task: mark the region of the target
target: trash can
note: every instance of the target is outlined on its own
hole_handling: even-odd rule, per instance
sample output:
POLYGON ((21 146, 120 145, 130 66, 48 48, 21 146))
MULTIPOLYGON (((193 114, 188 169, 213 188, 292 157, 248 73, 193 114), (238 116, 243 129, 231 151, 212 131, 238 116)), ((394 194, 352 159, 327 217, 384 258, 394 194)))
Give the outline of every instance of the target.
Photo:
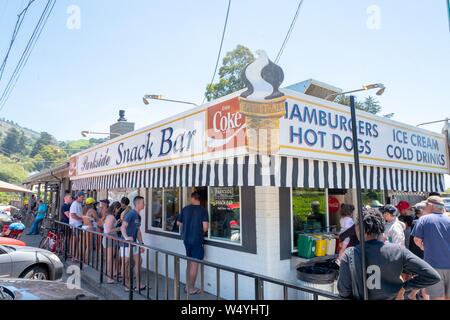
MULTIPOLYGON (((332 293, 337 293, 335 283, 338 277, 339 270, 339 266, 333 261, 326 261, 328 262, 315 263, 317 264, 306 266, 301 266, 297 268, 297 283, 305 287, 315 288, 332 293)), ((297 297, 300 300, 313 300, 314 298, 313 294, 298 290, 297 297)), ((318 300, 328 300, 328 298, 318 296, 318 300)))

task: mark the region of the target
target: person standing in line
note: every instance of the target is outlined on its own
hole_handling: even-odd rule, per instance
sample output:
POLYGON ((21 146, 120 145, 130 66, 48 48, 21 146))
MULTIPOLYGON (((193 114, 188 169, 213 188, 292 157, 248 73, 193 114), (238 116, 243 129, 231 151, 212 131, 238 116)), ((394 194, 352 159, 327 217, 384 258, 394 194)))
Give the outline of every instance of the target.
MULTIPOLYGON (((380 239, 384 232, 385 222, 381 212, 373 209, 370 209, 363 213, 362 221, 356 220, 357 237, 365 240, 366 276, 367 282, 371 284, 368 288, 368 300, 393 300, 398 299, 404 295, 406 291, 424 288, 431 286, 439 282, 440 277, 436 270, 426 262, 415 255, 403 246, 397 244, 381 241, 380 239), (402 272, 416 275, 409 278, 405 281, 401 278, 402 272), (359 233, 360 222, 363 226, 364 234, 363 239, 359 233), (368 271, 370 267, 373 271, 368 271)), ((341 261, 337 286, 340 296, 344 298, 350 299, 363 300, 363 278, 361 264, 361 246, 357 245, 346 250, 341 261)))
MULTIPOLYGON (((208 232, 209 220, 207 211, 201 204, 200 194, 196 191, 191 194, 191 204, 183 208, 178 218, 177 223, 179 227, 186 251, 186 256, 200 260, 203 260, 204 256, 204 235, 208 232)), ((187 266, 186 273, 188 276, 186 290, 190 295, 199 294, 201 291, 195 288, 195 284, 199 266, 198 262, 188 261, 187 266)))
POLYGON ((120 207, 120 203, 116 201, 111 204, 106 212, 105 212, 103 224, 103 234, 102 245, 106 252, 106 265, 107 283, 114 283, 113 277, 117 277, 117 269, 116 271, 116 275, 113 275, 114 251, 114 238, 116 238, 117 232, 116 224, 116 220, 115 216, 120 207))
POLYGON ((384 233, 385 237, 385 241, 392 243, 398 244, 405 247, 405 243, 404 224, 398 220, 399 211, 392 205, 386 205, 379 209, 383 216, 385 220, 385 231, 384 233))
POLYGON ((31 198, 29 202, 31 203, 29 203, 30 209, 33 213, 36 207, 37 202, 36 197, 33 193, 31 197, 31 198))
POLYGON ((39 233, 39 229, 42 222, 44 220, 48 210, 48 205, 46 202, 45 204, 43 200, 40 200, 39 203, 38 209, 30 231, 27 235, 38 235, 39 233))
POLYGON ((97 220, 96 218, 97 231, 102 232, 103 232, 103 225, 107 214, 109 210, 110 201, 107 199, 103 199, 99 201, 99 206, 97 212, 97 220))
MULTIPOLYGON (((133 199, 134 209, 131 209, 125 216, 120 229, 123 239, 131 242, 143 244, 142 236, 140 228, 141 224, 141 218, 140 213, 145 207, 145 202, 143 196, 137 196, 133 199)), ((130 253, 130 248, 127 243, 123 243, 120 249, 120 254, 123 259, 122 262, 122 271, 125 276, 126 282, 126 291, 135 289, 130 287, 130 280, 133 275, 129 273, 130 253)), ((141 259, 140 254, 145 250, 134 245, 132 247, 132 255, 135 277, 139 280, 139 273, 141 266, 141 259)), ((145 289, 145 285, 140 286, 140 290, 145 289)))
POLYGON ((404 235, 405 233, 405 245, 407 248, 409 247, 412 224, 414 218, 410 210, 410 205, 407 201, 403 200, 401 200, 397 205, 396 207, 399 213, 398 217, 399 221, 405 224, 404 235))
MULTIPOLYGON (((409 250, 423 260, 423 251, 415 244, 414 237, 412 233, 414 229, 415 225, 420 217, 429 213, 426 209, 426 201, 415 204, 412 208, 414 212, 414 216, 413 218, 410 238, 409 245, 409 250)), ((411 292, 408 296, 408 300, 418 300, 416 299, 425 300, 429 300, 429 296, 424 288, 420 290, 415 290, 411 292), (420 295, 417 294, 420 292, 420 295)))
MULTIPOLYGON (((82 213, 83 211, 82 204, 85 198, 85 195, 83 191, 78 191, 75 197, 75 201, 73 201, 70 207, 69 225, 73 228, 72 229, 81 227, 83 223, 82 213)), ((78 252, 80 248, 79 239, 76 230, 72 230, 72 260, 75 260, 79 253, 78 252)))
POLYGON ((61 205, 60 220, 62 223, 69 224, 70 212, 70 207, 73 201, 71 194, 67 193, 66 193, 64 197, 64 202, 62 206, 61 205))
MULTIPOLYGON (((340 224, 340 234, 342 234, 343 233, 354 225, 353 215, 355 207, 353 205, 349 204, 342 204, 340 208, 340 213, 341 217, 339 222, 340 224)), ((340 243, 340 247, 338 261, 343 255, 345 250, 349 245, 350 241, 350 237, 345 237, 340 243)))
POLYGON ((450 218, 444 215, 445 205, 441 197, 437 196, 430 196, 427 200, 427 209, 430 213, 419 218, 414 227, 413 231, 414 241, 418 247, 424 251, 424 260, 437 270, 441 278, 440 282, 426 289, 432 300, 450 300, 450 218))

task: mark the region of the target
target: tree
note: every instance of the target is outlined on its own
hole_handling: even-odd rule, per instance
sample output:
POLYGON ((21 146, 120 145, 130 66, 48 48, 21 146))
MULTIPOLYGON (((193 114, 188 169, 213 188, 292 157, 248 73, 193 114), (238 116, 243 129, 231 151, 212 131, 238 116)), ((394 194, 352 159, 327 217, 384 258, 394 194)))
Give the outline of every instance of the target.
POLYGON ((238 45, 234 50, 227 53, 222 61, 222 65, 219 70, 219 78, 218 83, 208 84, 206 88, 205 96, 209 102, 210 101, 221 97, 244 88, 244 85, 240 77, 241 71, 249 64, 255 60, 253 53, 246 46, 238 45))
POLYGON ((25 140, 23 132, 18 132, 20 131, 13 127, 8 130, 6 135, 1 145, 1 148, 6 152, 13 154, 17 153, 21 153, 25 148, 25 140))
MULTIPOLYGON (((364 101, 356 101, 356 106, 355 104, 356 109, 358 109, 374 114, 378 114, 381 112, 382 108, 379 103, 379 101, 375 98, 371 96, 369 96, 364 99, 364 101)), ((349 106, 350 104, 350 97, 345 95, 339 95, 335 101, 336 102, 345 105, 349 106)), ((391 114, 386 114, 382 117, 391 118, 394 116, 394 113, 389 113, 391 114)))
POLYGON ((56 145, 57 143, 56 139, 53 136, 46 132, 41 132, 40 135, 39 139, 36 142, 30 154, 31 157, 33 157, 37 155, 42 147, 48 145, 56 145))
POLYGON ((38 171, 56 166, 63 163, 67 160, 68 156, 65 151, 58 147, 54 145, 44 145, 35 156, 33 159, 34 160, 35 168, 38 171))
POLYGON ((27 177, 28 173, 23 167, 20 163, 15 162, 4 156, 0 156, 0 180, 15 184, 20 183, 27 177))

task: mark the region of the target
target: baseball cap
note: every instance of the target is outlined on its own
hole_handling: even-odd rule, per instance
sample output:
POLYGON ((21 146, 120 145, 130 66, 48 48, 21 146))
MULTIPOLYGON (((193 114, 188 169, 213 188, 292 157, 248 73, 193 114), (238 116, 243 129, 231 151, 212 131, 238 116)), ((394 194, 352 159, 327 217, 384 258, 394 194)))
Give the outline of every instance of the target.
POLYGON ((381 213, 389 213, 395 216, 398 216, 398 212, 399 213, 396 207, 392 205, 385 205, 379 209, 381 213))
POLYGON ((82 191, 78 191, 75 196, 77 198, 83 196, 85 196, 85 193, 82 191))
POLYGON ((429 203, 431 203, 437 205, 444 206, 445 204, 442 198, 438 196, 432 196, 428 197, 426 201, 429 203))
POLYGON ((91 205, 96 203, 96 200, 94 198, 90 197, 86 199, 85 204, 87 205, 91 205))
POLYGON ((426 203, 424 202, 420 202, 416 204, 413 207, 414 210, 421 210, 425 209, 426 205, 426 203))
POLYGON ((410 208, 410 204, 406 201, 402 200, 396 205, 398 206, 396 206, 398 210, 406 210, 410 208))
POLYGON ((104 203, 109 206, 110 202, 108 199, 103 199, 98 202, 103 203, 104 203))

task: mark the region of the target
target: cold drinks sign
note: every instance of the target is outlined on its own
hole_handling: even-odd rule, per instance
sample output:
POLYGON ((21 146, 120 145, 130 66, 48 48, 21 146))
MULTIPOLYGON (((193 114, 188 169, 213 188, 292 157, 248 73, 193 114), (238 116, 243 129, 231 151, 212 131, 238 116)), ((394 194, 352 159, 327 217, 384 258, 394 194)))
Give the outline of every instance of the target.
MULTIPOLYGON (((443 173, 448 172, 447 148, 444 135, 423 130, 363 112, 357 112, 357 126, 359 150, 361 161, 367 164, 443 173)), ((351 122, 349 110, 344 106, 310 97, 305 99, 290 91, 291 95, 285 105, 285 115, 281 121, 281 129, 282 153, 297 156, 301 153, 306 157, 346 161, 352 161, 352 147, 351 122)))

